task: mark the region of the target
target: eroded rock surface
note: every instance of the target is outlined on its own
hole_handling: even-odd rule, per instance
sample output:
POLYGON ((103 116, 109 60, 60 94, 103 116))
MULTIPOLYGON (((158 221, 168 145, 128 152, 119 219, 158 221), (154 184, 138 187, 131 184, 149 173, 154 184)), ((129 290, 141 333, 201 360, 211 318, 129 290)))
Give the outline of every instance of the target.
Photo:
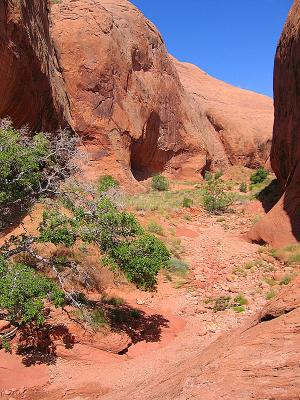
POLYGON ((47 1, 12 1, 4 0, 0 7, 0 57, 0 90, 3 95, 0 104, 0 117, 10 116, 18 127, 26 123, 34 130, 50 130, 69 124, 84 140, 91 164, 87 167, 89 178, 108 172, 121 177, 143 179, 164 170, 177 175, 195 176, 209 168, 223 168, 231 164, 254 166, 266 163, 271 138, 272 106, 271 99, 232 87, 210 77, 194 66, 179 63, 169 55, 159 31, 142 13, 127 0, 66 0, 50 6, 47 1))
POLYGON ((300 19, 300 3, 296 0, 289 14, 277 48, 274 73, 274 93, 275 115, 273 138, 271 154, 271 163, 284 193, 279 201, 265 218, 256 225, 250 234, 251 239, 259 241, 265 241, 277 247, 300 241, 300 116, 299 112, 300 102, 300 19))
POLYGON ((299 328, 300 308, 300 279, 296 279, 292 286, 283 291, 276 300, 270 303, 259 313, 240 328, 232 332, 225 334, 197 356, 174 369, 165 371, 154 384, 144 383, 121 394, 115 392, 102 398, 106 400, 114 400, 126 398, 152 400, 156 399, 173 400, 201 399, 212 400, 227 399, 246 400, 255 399, 294 400, 299 399, 300 391, 299 385, 300 379, 300 368, 299 364, 300 354, 299 328))
POLYGON ((248 90, 244 90, 233 86, 212 77, 207 74, 199 68, 191 64, 176 62, 176 67, 183 85, 199 108, 209 121, 214 131, 209 132, 208 138, 218 136, 230 165, 242 165, 255 168, 261 165, 266 165, 269 159, 271 144, 271 138, 270 134, 273 126, 273 104, 272 99, 248 90))
POLYGON ((28 125, 34 130, 53 130, 70 122, 67 96, 64 89, 64 84, 49 31, 48 5, 47 1, 33 0, 22 1, 16 0, 3 0, 0 4, 0 91, 1 95, 0 108, 0 117, 10 117, 16 126, 28 125))

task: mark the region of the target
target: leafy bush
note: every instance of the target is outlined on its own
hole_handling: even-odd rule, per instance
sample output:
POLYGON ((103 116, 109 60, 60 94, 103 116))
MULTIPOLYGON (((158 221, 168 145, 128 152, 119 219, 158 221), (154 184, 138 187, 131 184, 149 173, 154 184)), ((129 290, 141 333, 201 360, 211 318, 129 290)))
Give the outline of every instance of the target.
POLYGON ((67 247, 73 246, 76 240, 76 235, 73 231, 72 220, 57 210, 46 210, 43 214, 43 220, 39 227, 40 234, 39 239, 40 242, 48 242, 52 243, 56 245, 61 244, 65 245, 67 247))
POLYGON ((1 339, 0 337, 0 344, 3 349, 7 352, 10 352, 11 350, 11 348, 9 342, 5 336, 4 335, 1 339))
POLYGON ((266 179, 268 175, 268 171, 263 168, 264 167, 259 167, 255 173, 251 175, 250 180, 252 182, 250 183, 255 185, 256 184, 261 183, 266 179))
POLYGON ((170 254, 165 245, 153 235, 144 234, 130 242, 126 242, 116 248, 112 249, 111 254, 112 258, 116 261, 120 268, 125 274, 128 280, 136 284, 137 286, 146 290, 155 287, 157 280, 157 275, 160 269, 167 266, 170 258, 170 254))
POLYGON ((203 205, 206 210, 210 212, 215 213, 224 212, 233 202, 233 194, 225 192, 225 186, 223 180, 219 179, 212 178, 211 180, 207 181, 204 192, 203 197, 203 205))
POLYGON ((6 129, 0 129, 0 146, 1 150, 0 155, 0 204, 6 204, 21 199, 38 188, 38 186, 42 179, 42 163, 49 150, 49 143, 42 133, 35 135, 29 143, 23 142, 20 135, 17 131, 10 127, 6 129))
POLYGON ((71 160, 75 154, 77 139, 73 137, 66 131, 61 131, 52 136, 40 133, 32 135, 25 129, 18 131, 13 128, 10 120, 1 120, 0 125, 0 205, 2 212, 0 218, 0 228, 4 228, 12 220, 16 221, 16 215, 20 214, 28 208, 39 196, 52 194, 55 192, 60 181, 70 175, 72 171, 76 169, 71 160))
POLYGON ((113 176, 109 175, 105 175, 101 177, 100 177, 98 185, 98 191, 101 193, 105 192, 108 190, 113 188, 116 189, 119 187, 119 183, 113 176))
POLYGON ((193 200, 189 198, 185 197, 183 200, 183 203, 182 204, 184 208, 190 208, 192 206, 193 202, 193 200))
POLYGON ((88 324, 95 332, 97 331, 108 323, 103 307, 97 306, 93 308, 84 308, 77 310, 76 309, 73 313, 76 319, 88 324))
MULTIPOLYGON (((44 219, 39 229, 40 233, 39 242, 50 242, 54 244, 63 244, 68 247, 73 246, 77 238, 88 243, 94 243, 98 246, 100 250, 106 253, 103 264, 118 268, 124 272, 127 278, 138 286, 145 289, 149 289, 154 287, 156 283, 156 277, 160 269, 164 268, 170 257, 169 252, 164 244, 154 236, 146 234, 134 215, 125 211, 120 211, 112 201, 106 196, 103 196, 98 203, 88 202, 88 208, 80 207, 73 205, 70 206, 73 215, 69 216, 64 215, 58 210, 47 210, 44 214, 44 219)), ((161 227, 156 223, 152 227, 155 231, 161 233, 161 227)))
POLYGON ((143 230, 139 223, 133 214, 129 213, 125 211, 120 211, 112 205, 109 210, 103 211, 103 207, 97 215, 95 222, 97 237, 92 238, 99 246, 102 251, 110 252, 112 250, 116 247, 133 238, 143 233, 143 230))
POLYGON ((35 322, 38 326, 44 323, 44 301, 46 298, 52 301, 56 307, 62 306, 64 302, 64 293, 59 289, 55 283, 39 274, 29 267, 21 264, 12 264, 1 258, 0 261, 0 308, 8 313, 8 319, 16 323, 24 323, 35 322))
POLYGON ((245 193, 247 192, 247 186, 246 182, 242 182, 240 185, 240 192, 245 193))
POLYGON ((169 184, 168 179, 161 175, 155 175, 152 179, 152 189, 160 191, 167 191, 169 188, 169 184))

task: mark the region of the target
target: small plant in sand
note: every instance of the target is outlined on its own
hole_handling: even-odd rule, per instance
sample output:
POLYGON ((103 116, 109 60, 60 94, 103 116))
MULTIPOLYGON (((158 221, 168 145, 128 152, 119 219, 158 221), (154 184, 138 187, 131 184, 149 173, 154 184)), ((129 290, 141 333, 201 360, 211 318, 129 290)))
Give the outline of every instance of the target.
POLYGON ((280 285, 288 285, 292 280, 292 276, 290 275, 285 275, 280 282, 280 285))
POLYGON ((183 203, 182 204, 184 208, 190 208, 192 206, 193 202, 193 200, 189 198, 185 197, 183 200, 183 203))
POLYGON ((238 294, 234 299, 234 306, 244 306, 248 304, 248 301, 246 297, 242 294, 238 294))
POLYGON ((258 184, 263 182, 267 177, 269 173, 267 173, 269 172, 262 167, 259 167, 256 171, 256 172, 251 175, 250 180, 252 185, 258 184))
POLYGON ((276 296, 276 292, 272 289, 271 290, 267 292, 266 296, 266 300, 270 300, 274 298, 276 296))
POLYGON ((109 175, 105 175, 99 178, 98 187, 98 191, 101 193, 105 192, 110 189, 116 189, 119 187, 119 183, 113 176, 109 175))
POLYGON ((225 191, 225 185, 223 181, 219 178, 214 177, 208 181, 205 186, 205 190, 203 196, 203 205, 206 210, 212 213, 220 213, 226 211, 233 202, 234 198, 233 194, 225 191))
POLYGON ((231 302, 231 297, 229 296, 220 296, 220 297, 215 299, 214 302, 213 308, 214 312, 224 311, 229 308, 230 308, 231 302))
POLYGON ((167 191, 169 188, 169 183, 166 177, 163 176, 159 174, 154 176, 153 176, 151 185, 152 187, 152 189, 159 191, 167 191))
POLYGON ((240 189, 239 187, 240 192, 245 193, 247 193, 247 186, 246 182, 242 182, 240 185, 240 189))
POLYGON ((204 178, 206 182, 207 180, 207 182, 213 179, 213 175, 212 172, 208 171, 205 171, 204 178))

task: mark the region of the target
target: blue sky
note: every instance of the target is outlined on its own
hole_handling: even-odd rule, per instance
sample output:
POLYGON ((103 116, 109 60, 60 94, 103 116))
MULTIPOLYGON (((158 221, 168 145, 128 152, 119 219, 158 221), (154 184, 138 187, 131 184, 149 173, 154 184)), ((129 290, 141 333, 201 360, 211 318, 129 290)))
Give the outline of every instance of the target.
POLYGON ((211 75, 240 87, 253 90, 271 96, 273 95, 273 65, 276 48, 285 20, 293 0, 163 0, 131 0, 160 30, 170 53, 180 60, 194 63, 211 75))

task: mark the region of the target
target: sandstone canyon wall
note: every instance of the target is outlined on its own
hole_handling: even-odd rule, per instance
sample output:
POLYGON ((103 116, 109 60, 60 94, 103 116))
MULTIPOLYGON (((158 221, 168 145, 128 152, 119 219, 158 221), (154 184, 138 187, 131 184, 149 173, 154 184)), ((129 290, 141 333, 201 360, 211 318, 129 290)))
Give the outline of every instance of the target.
POLYGON ((220 138, 228 160, 231 165, 242 165, 254 168, 267 165, 270 154, 271 142, 270 132, 272 131, 273 123, 273 103, 271 99, 263 95, 260 95, 251 91, 240 89, 210 76, 196 66, 186 63, 176 62, 176 67, 183 85, 196 104, 209 121, 215 132, 209 135, 216 135, 220 138))
POLYGON ((264 165, 269 155, 273 115, 271 99, 227 85, 210 77, 196 67, 179 63, 168 54, 162 38, 155 26, 143 16, 141 12, 127 0, 62 0, 58 5, 36 0, 12 1, 4 0, 0 6, 0 57, 0 90, 3 94, 0 104, 0 117, 10 116, 17 126, 28 124, 34 129, 52 130, 61 125, 70 125, 84 140, 90 159, 90 177, 105 173, 113 173, 128 178, 144 179, 156 172, 166 170, 171 173, 195 176, 208 168, 223 168, 236 163, 249 166, 264 165))
POLYGON ((267 242, 277 247, 300 241, 300 115, 299 111, 300 107, 300 2, 295 1, 291 9, 278 45, 275 59, 274 78, 274 94, 275 116, 271 158, 272 167, 277 176, 283 192, 282 197, 266 217, 257 224, 249 235, 252 240, 267 242))
POLYGON ((16 126, 28 125, 32 130, 53 130, 60 126, 64 126, 70 119, 67 96, 64 90, 64 84, 57 61, 49 29, 49 10, 47 1, 33 0, 28 1, 10 0, 1 0, 0 5, 0 91, 1 95, 0 106, 0 117, 10 117, 16 126))

